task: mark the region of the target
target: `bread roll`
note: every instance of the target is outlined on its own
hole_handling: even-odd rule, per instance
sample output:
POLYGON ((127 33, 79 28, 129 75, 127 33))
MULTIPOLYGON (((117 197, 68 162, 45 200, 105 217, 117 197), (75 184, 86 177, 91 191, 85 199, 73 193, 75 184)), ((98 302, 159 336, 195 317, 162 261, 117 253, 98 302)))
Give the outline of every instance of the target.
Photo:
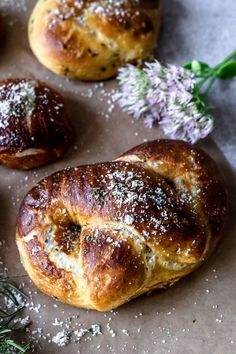
POLYGON ((3 36, 3 31, 1 23, 0 25, 0 46, 2 44, 3 36))
POLYGON ((32 169, 56 160, 64 153, 73 139, 74 133, 72 126, 69 120, 65 104, 63 98, 55 91, 42 83, 34 80, 20 79, 15 80, 9 79, 10 80, 0 81, 0 163, 4 164, 9 167, 21 169, 32 169))
POLYGON ((50 70, 57 74, 84 80, 101 80, 110 78, 116 75, 118 68, 126 63, 139 63, 150 58, 153 53, 160 27, 161 7, 160 0, 120 0, 116 1, 106 0, 97 1, 93 0, 83 0, 79 1, 67 0, 39 0, 36 5, 29 21, 29 41, 33 52, 40 62, 50 70))
MULTIPOLYGON (((4 32, 2 24, 0 23, 0 49, 1 51, 1 47, 4 39, 4 32)), ((1 22, 1 14, 0 16, 0 20, 1 22)))
POLYGON ((44 292, 74 306, 101 311, 111 310, 144 293, 171 285, 197 268, 209 257, 221 237, 228 212, 227 196, 223 180, 213 160, 201 150, 185 142, 169 140, 160 140, 143 144, 127 152, 115 161, 66 169, 44 179, 27 194, 22 203, 17 218, 17 244, 24 267, 35 284, 44 292))

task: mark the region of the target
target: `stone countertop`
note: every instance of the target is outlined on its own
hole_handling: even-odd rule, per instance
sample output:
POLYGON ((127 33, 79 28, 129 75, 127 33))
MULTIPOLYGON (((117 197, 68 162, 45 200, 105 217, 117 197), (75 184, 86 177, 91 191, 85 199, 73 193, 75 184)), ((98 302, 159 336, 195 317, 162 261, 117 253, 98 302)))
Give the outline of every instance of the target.
MULTIPOLYGON (((181 64, 190 60, 195 59, 206 62, 211 66, 217 65, 221 61, 234 50, 236 49, 235 33, 236 33, 236 0, 164 0, 164 18, 162 32, 159 44, 158 51, 160 59, 172 63, 181 64)), ((217 144, 224 153, 235 171, 236 168, 236 102, 235 98, 236 90, 236 77, 234 80, 217 82, 208 95, 208 102, 215 107, 214 113, 215 121, 215 127, 212 136, 217 144)))

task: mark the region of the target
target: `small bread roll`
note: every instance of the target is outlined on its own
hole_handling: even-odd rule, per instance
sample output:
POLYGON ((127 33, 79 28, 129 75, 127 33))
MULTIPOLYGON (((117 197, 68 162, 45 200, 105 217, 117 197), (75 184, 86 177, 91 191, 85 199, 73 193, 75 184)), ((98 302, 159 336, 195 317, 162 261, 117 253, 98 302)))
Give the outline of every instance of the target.
POLYGON ((40 62, 50 70, 60 75, 83 80, 99 80, 111 78, 117 74, 118 68, 126 63, 139 63, 151 57, 153 53, 160 27, 161 9, 160 0, 123 0, 113 1, 103 0, 99 1, 91 0, 74 1, 70 0, 39 0, 34 9, 29 22, 29 39, 32 50, 40 62))
MULTIPOLYGON (((0 48, 1 50, 1 46, 4 39, 4 31, 1 23, 0 24, 0 48)), ((0 16, 0 21, 1 21, 1 17, 0 16)))
POLYGON ((4 164, 9 167, 28 170, 27 169, 35 168, 60 158, 73 139, 74 133, 72 126, 68 118, 64 101, 60 94, 47 86, 37 81, 24 79, 8 80, 0 81, 0 163, 4 164))
POLYGON ((146 143, 127 152, 115 161, 66 169, 50 176, 41 181, 27 194, 22 203, 17 218, 17 243, 22 261, 27 272, 38 287, 44 292, 74 306, 103 311, 109 311, 146 292, 171 285, 197 268, 211 255, 223 232, 228 212, 227 195, 224 182, 214 161, 200 149, 185 142, 169 140, 160 140, 146 143))

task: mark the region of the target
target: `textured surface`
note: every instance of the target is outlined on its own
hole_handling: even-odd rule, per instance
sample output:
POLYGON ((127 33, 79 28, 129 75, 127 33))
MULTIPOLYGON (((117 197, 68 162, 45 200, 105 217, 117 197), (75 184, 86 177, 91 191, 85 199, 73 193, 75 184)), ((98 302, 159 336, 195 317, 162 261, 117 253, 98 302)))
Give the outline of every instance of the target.
POLYGON ((25 170, 38 167, 60 158, 72 142, 74 134, 68 115, 68 111, 65 103, 62 97, 57 92, 35 80, 11 80, 0 81, 0 118, 1 122, 0 129, 0 163, 14 168, 25 169, 25 170))
POLYGON ((142 144, 125 153, 118 161, 82 166, 58 172, 40 182, 24 199, 17 218, 17 242, 24 266, 34 282, 42 291, 67 303, 80 307, 105 311, 113 309, 139 295, 175 282, 192 271, 205 261, 214 249, 223 231, 228 214, 227 205, 227 197, 222 179, 213 161, 201 151, 184 142, 163 139, 142 144))
POLYGON ((68 77, 94 81, 114 77, 117 72, 118 67, 128 62, 138 62, 147 59, 152 56, 157 36, 159 34, 161 9, 159 0, 154 0, 142 2, 138 0, 100 1, 83 0, 78 2, 69 0, 65 1, 47 1, 41 0, 37 4, 30 18, 29 25, 29 38, 31 47, 40 62, 55 73, 68 77))
MULTIPOLYGON (((142 122, 135 122, 117 109, 109 113, 107 102, 110 98, 108 93, 115 86, 113 81, 107 82, 103 87, 71 81, 56 76, 43 69, 30 51, 27 39, 27 21, 35 1, 31 0, 0 0, 0 6, 6 31, 6 45, 0 51, 0 79, 24 76, 42 80, 54 87, 67 98, 77 133, 77 137, 74 145, 61 161, 36 171, 26 172, 12 171, 0 165, 0 236, 6 243, 0 246, 2 260, 9 270, 9 275, 15 276, 18 283, 24 282, 26 292, 32 291, 35 306, 41 304, 41 308, 35 310, 26 309, 25 315, 29 314, 32 320, 31 329, 42 328, 45 339, 41 338, 36 352, 40 354, 71 353, 93 354, 97 353, 180 354, 236 354, 236 336, 235 332, 236 320, 235 284, 236 264, 236 200, 235 173, 232 169, 236 170, 235 145, 235 93, 236 82, 217 84, 208 100, 216 105, 216 128, 212 136, 215 141, 208 139, 200 144, 216 159, 226 177, 229 186, 231 206, 231 218, 222 241, 209 261, 198 270, 168 290, 141 297, 122 307, 116 312, 110 312, 104 315, 82 310, 78 311, 66 305, 60 304, 40 293, 30 282, 20 263, 15 243, 15 217, 20 203, 24 195, 42 178, 67 166, 73 166, 112 159, 131 147, 140 143, 145 139, 150 140, 163 135, 158 129, 149 130, 145 129, 142 122), (78 344, 74 343, 74 336, 69 347, 59 348, 53 343, 49 343, 50 338, 47 334, 53 335, 65 328, 66 318, 80 315, 74 322, 76 328, 90 328, 93 323, 101 324, 103 334, 94 338, 89 332, 78 344), (64 322, 62 327, 54 325, 55 317, 64 322), (222 151, 226 154, 229 162, 224 158, 222 151)), ((227 0, 223 3, 219 0, 180 0, 165 0, 164 10, 164 20, 159 49, 161 58, 174 63, 181 63, 194 57, 215 64, 235 48, 234 34, 236 30, 235 18, 236 6, 235 0, 227 0)))

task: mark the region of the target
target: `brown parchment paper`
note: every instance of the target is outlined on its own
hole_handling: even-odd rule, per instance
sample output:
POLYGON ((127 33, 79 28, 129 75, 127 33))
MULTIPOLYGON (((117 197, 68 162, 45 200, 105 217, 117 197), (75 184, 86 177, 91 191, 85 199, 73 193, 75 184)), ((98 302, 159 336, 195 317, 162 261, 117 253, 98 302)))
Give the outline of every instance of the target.
POLYGON ((72 119, 76 129, 77 136, 71 148, 61 161, 31 172, 20 172, 0 166, 0 239, 7 242, 0 246, 0 256, 4 266, 8 268, 8 273, 18 284, 23 283, 25 292, 31 294, 34 304, 24 311, 24 316, 30 315, 32 322, 29 333, 21 335, 23 339, 29 338, 35 329, 42 328, 43 334, 35 348, 36 353, 52 354, 57 353, 146 353, 209 354, 236 353, 235 343, 236 287, 235 277, 236 267, 236 229, 235 208, 235 176, 220 150, 211 139, 207 139, 201 144, 218 162, 227 180, 231 205, 231 216, 222 241, 213 256, 200 269, 169 289, 138 298, 115 311, 105 314, 77 309, 60 303, 40 293, 30 281, 20 262, 15 242, 15 216, 21 200, 25 194, 37 181, 50 174, 65 167, 114 159, 121 153, 133 146, 146 140, 162 137, 161 131, 156 128, 152 130, 145 129, 142 122, 132 122, 131 118, 117 109, 109 113, 108 95, 116 86, 115 80, 103 84, 85 83, 69 80, 56 76, 45 69, 37 62, 30 50, 27 39, 27 20, 35 1, 12 1, 0 0, 1 23, 5 25, 6 33, 5 45, 0 50, 0 79, 11 77, 27 77, 39 79, 46 82, 64 95, 68 103, 72 119), (73 335, 69 345, 61 348, 50 342, 52 336, 64 329, 66 323, 71 323, 73 329, 88 328, 95 323, 101 325, 102 334, 94 337, 90 334, 82 337, 80 343, 75 344, 73 335), (63 322, 62 327, 53 325, 55 318, 63 322))

